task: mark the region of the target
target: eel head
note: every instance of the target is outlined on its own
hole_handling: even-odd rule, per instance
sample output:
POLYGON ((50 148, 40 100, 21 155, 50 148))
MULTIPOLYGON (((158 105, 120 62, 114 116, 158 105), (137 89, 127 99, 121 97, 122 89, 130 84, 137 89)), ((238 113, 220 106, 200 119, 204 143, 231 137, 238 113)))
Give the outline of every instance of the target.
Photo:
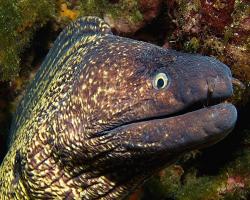
POLYGON ((113 190, 103 194, 120 197, 158 170, 174 161, 180 155, 190 150, 203 148, 218 142, 226 136, 233 128, 236 122, 237 116, 236 108, 232 104, 224 102, 233 92, 231 72, 227 66, 213 58, 204 56, 187 54, 165 49, 149 44, 111 35, 107 35, 94 52, 96 56, 89 61, 88 68, 82 71, 71 95, 69 103, 58 112, 57 117, 58 123, 55 123, 54 132, 59 133, 55 142, 55 151, 61 162, 74 168, 82 165, 80 174, 93 173, 92 175, 98 177, 105 177, 100 190, 105 190, 104 184, 113 185, 113 190))

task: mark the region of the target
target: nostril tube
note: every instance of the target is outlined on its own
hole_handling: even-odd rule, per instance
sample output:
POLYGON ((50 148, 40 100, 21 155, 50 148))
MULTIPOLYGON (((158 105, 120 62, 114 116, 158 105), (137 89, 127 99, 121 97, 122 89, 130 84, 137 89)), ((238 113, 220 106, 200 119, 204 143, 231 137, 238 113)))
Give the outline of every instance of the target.
POLYGON ((208 82, 208 93, 212 95, 212 94, 214 91, 215 87, 215 83, 211 82, 208 82))
POLYGON ((235 78, 232 78, 232 83, 233 85, 238 87, 243 90, 247 89, 246 88, 244 84, 239 80, 235 78))
POLYGON ((212 97, 215 87, 215 83, 212 81, 208 81, 207 79, 207 106, 210 104, 212 97))

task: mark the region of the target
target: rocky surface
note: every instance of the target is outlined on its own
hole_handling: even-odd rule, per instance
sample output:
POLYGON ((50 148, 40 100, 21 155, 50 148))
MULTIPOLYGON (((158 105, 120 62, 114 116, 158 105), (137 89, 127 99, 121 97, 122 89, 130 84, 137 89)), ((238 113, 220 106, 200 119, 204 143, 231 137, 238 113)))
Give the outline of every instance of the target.
POLYGON ((163 170, 152 178, 142 187, 130 197, 131 200, 142 199, 169 199, 174 200, 204 199, 208 200, 221 199, 250 199, 250 129, 249 122, 250 72, 250 0, 190 0, 186 1, 180 0, 123 0, 84 1, 74 0, 55 0, 51 1, 43 0, 38 2, 29 0, 21 1, 13 1, 0 1, 0 125, 0 157, 2 158, 6 150, 6 140, 11 120, 11 116, 27 84, 31 80, 59 32, 71 21, 80 16, 93 15, 102 17, 111 25, 114 32, 116 34, 150 42, 164 47, 182 51, 212 56, 227 64, 232 70, 234 76, 242 81, 246 87, 245 91, 235 86, 235 94, 231 101, 237 105, 239 112, 239 119, 235 131, 223 141, 213 147, 185 155, 174 165, 163 170))

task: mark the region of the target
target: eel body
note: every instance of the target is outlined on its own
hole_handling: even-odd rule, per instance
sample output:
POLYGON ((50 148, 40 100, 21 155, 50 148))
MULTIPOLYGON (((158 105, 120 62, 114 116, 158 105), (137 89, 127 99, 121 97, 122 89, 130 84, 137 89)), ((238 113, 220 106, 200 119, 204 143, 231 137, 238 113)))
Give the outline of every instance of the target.
POLYGON ((55 42, 27 91, 18 108, 11 127, 12 137, 9 150, 0 167, 0 199, 114 199, 123 199, 134 189, 154 173, 176 160, 178 156, 190 150, 201 148, 214 144, 225 137, 233 128, 236 122, 237 114, 235 107, 231 104, 220 101, 232 95, 232 77, 229 68, 222 63, 213 58, 197 55, 188 54, 166 49, 147 43, 113 35, 108 24, 96 17, 85 17, 77 20, 64 29, 55 42))

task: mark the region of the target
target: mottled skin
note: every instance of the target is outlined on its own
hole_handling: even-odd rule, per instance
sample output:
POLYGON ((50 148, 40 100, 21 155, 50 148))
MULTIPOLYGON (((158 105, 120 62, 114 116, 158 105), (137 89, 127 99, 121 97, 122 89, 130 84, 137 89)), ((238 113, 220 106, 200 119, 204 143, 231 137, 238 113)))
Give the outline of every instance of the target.
POLYGON ((225 137, 233 129, 237 116, 234 105, 214 101, 231 96, 232 92, 231 74, 229 69, 223 64, 212 58, 180 53, 172 50, 168 50, 146 43, 112 35, 109 26, 97 17, 86 17, 78 20, 70 25, 62 32, 49 53, 19 106, 12 127, 13 138, 8 152, 0 168, 0 199, 122 199, 137 186, 156 171, 172 162, 180 155, 186 151, 211 145, 225 137), (164 88, 156 88, 153 83, 159 73, 164 73, 169 80, 164 88), (195 104, 200 104, 190 110, 185 110, 195 104), (219 104, 208 107, 201 106, 215 103, 219 104))

